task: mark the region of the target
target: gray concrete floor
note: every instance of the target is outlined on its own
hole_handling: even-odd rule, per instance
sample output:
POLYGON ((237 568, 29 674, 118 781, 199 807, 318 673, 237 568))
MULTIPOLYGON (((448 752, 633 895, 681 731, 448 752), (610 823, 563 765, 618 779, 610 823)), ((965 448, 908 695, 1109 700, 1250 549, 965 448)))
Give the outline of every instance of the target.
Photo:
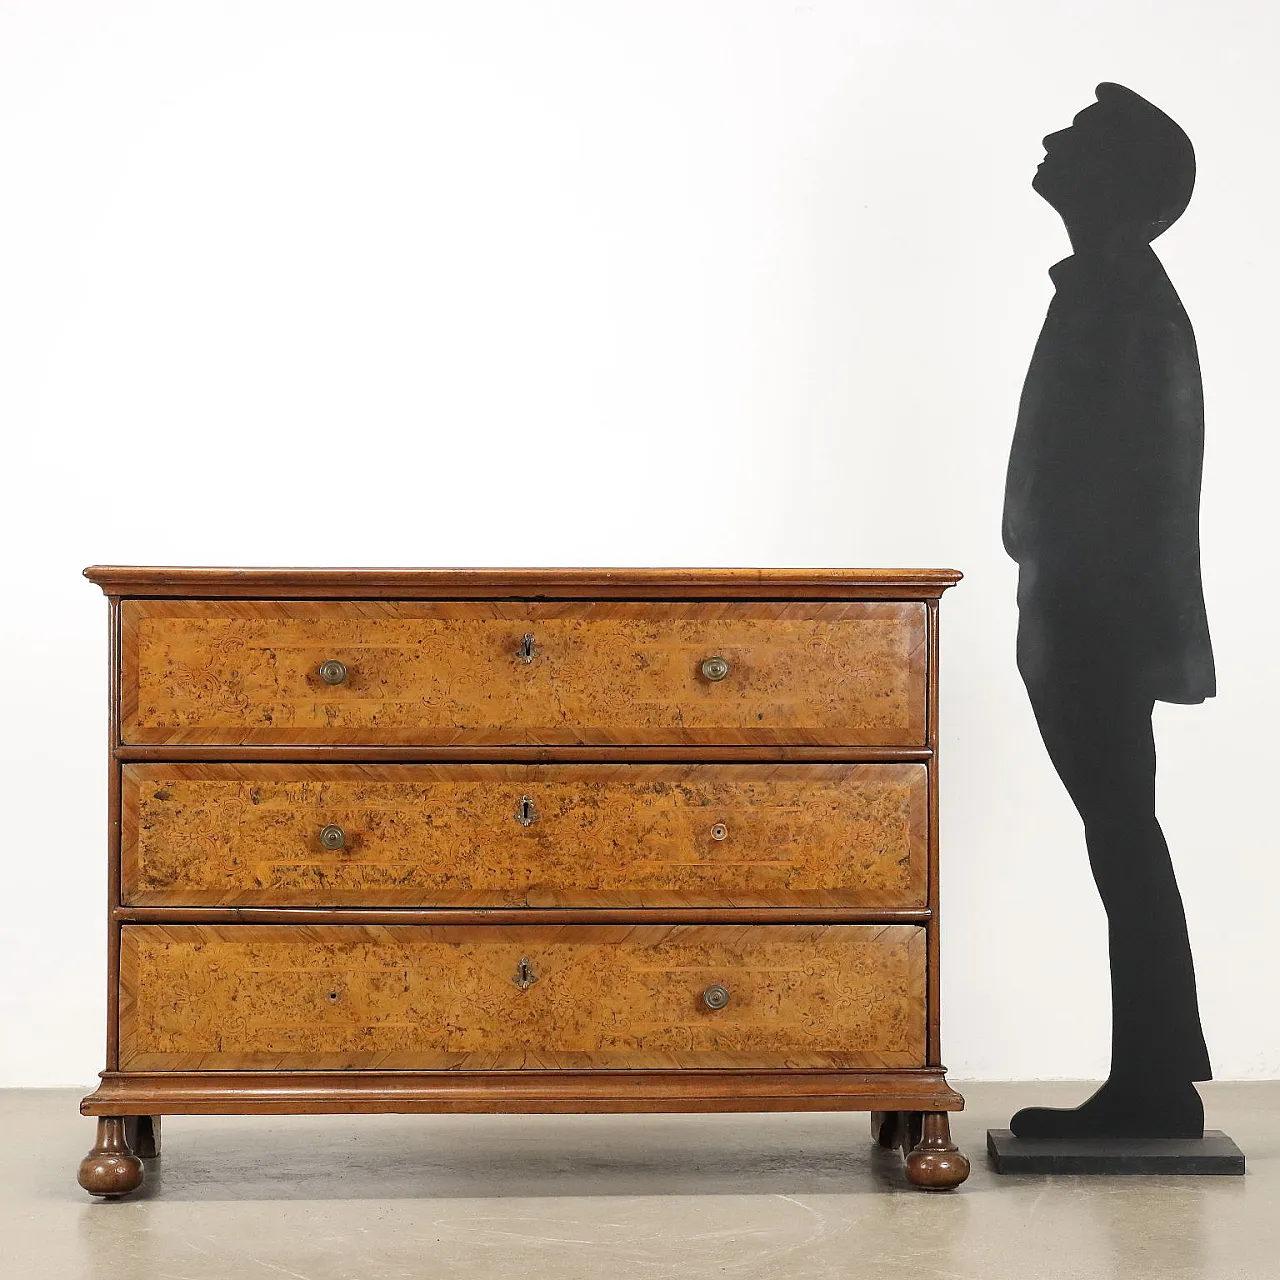
POLYGON ((137 1196, 117 1203, 93 1201, 75 1185, 75 1167, 92 1140, 93 1122, 77 1116, 78 1093, 64 1090, 0 1090, 0 1113, 8 1136, 0 1162, 0 1275, 6 1280, 482 1280, 651 1280, 658 1277, 920 1280, 1147 1279, 1274 1280, 1280 1267, 1280 1083, 1205 1085, 1207 1125, 1230 1133, 1247 1154, 1246 1178, 998 1178, 987 1166, 984 1134, 1030 1100, 1069 1105, 1087 1095, 1086 1085, 962 1085, 970 1104, 952 1131, 974 1163, 973 1175, 958 1192, 930 1195, 907 1188, 898 1159, 871 1146, 866 1115, 173 1118, 165 1122, 164 1155, 137 1196))

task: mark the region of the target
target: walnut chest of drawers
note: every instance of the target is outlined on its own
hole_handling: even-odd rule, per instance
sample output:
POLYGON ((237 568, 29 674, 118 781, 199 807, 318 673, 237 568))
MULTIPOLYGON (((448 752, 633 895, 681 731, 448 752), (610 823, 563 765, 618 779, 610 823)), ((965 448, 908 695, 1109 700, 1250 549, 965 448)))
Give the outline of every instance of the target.
POLYGON ((98 1118, 98 1138, 79 1175, 91 1193, 121 1195, 138 1186, 164 1114, 485 1111, 867 1110, 881 1145, 902 1148, 913 1184, 950 1188, 969 1168, 949 1139, 948 1113, 964 1104, 946 1083, 939 1048, 937 717, 939 597, 960 575, 946 570, 300 570, 112 568, 86 570, 110 604, 109 984, 106 1071, 81 1111, 98 1118))

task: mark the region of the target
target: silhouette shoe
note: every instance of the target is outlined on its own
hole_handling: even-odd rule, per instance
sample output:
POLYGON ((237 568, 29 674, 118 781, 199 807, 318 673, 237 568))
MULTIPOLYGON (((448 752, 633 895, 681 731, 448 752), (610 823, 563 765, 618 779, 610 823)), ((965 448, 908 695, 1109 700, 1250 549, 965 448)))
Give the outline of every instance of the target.
POLYGON ((1204 1133, 1203 1103, 1194 1085, 1188 1082, 1119 1083, 1108 1081, 1080 1107, 1072 1109, 1032 1107, 1018 1111, 1009 1123, 1015 1137, 1025 1139, 1122 1138, 1202 1138, 1204 1133))

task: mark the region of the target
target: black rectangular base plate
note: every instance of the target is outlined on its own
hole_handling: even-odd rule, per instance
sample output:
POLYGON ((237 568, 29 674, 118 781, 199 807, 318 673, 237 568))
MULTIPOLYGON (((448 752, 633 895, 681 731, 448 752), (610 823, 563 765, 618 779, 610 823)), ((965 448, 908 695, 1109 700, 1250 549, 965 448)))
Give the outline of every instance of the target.
POLYGON ((996 1173, 1146 1175, 1244 1175, 1245 1157, 1234 1141, 1221 1131, 1206 1130, 1202 1139, 1019 1139, 1006 1129, 992 1129, 987 1132, 987 1149, 996 1173))

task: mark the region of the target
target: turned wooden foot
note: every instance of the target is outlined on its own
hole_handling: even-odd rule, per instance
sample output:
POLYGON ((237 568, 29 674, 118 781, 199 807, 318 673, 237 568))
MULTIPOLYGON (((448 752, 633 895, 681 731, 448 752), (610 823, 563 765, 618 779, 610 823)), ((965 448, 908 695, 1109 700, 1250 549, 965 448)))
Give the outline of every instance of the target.
POLYGON ((125 1118, 125 1142, 132 1153, 141 1159, 157 1159, 161 1153, 161 1116, 132 1116, 125 1118))
POLYGON ((872 1112, 872 1136, 879 1146, 888 1149, 900 1149, 905 1157, 920 1140, 922 1128, 922 1112, 891 1111, 891 1112, 872 1112))
POLYGON ((143 1181, 143 1167, 141 1161, 130 1150, 125 1137, 125 1117, 100 1117, 97 1122, 96 1139, 94 1145, 79 1166, 78 1184, 90 1194, 106 1197, 123 1196, 137 1189, 143 1181))
POLYGON ((881 1147, 891 1149, 897 1146, 897 1124, 898 1112, 871 1112, 871 1119, 872 1131, 874 1141, 881 1147))
POLYGON ((949 1130, 949 1118, 947 1112, 928 1112, 923 1114, 921 1137, 906 1157, 906 1169, 909 1182, 918 1187, 929 1190, 947 1190, 958 1186, 969 1176, 970 1162, 951 1141, 949 1130))

